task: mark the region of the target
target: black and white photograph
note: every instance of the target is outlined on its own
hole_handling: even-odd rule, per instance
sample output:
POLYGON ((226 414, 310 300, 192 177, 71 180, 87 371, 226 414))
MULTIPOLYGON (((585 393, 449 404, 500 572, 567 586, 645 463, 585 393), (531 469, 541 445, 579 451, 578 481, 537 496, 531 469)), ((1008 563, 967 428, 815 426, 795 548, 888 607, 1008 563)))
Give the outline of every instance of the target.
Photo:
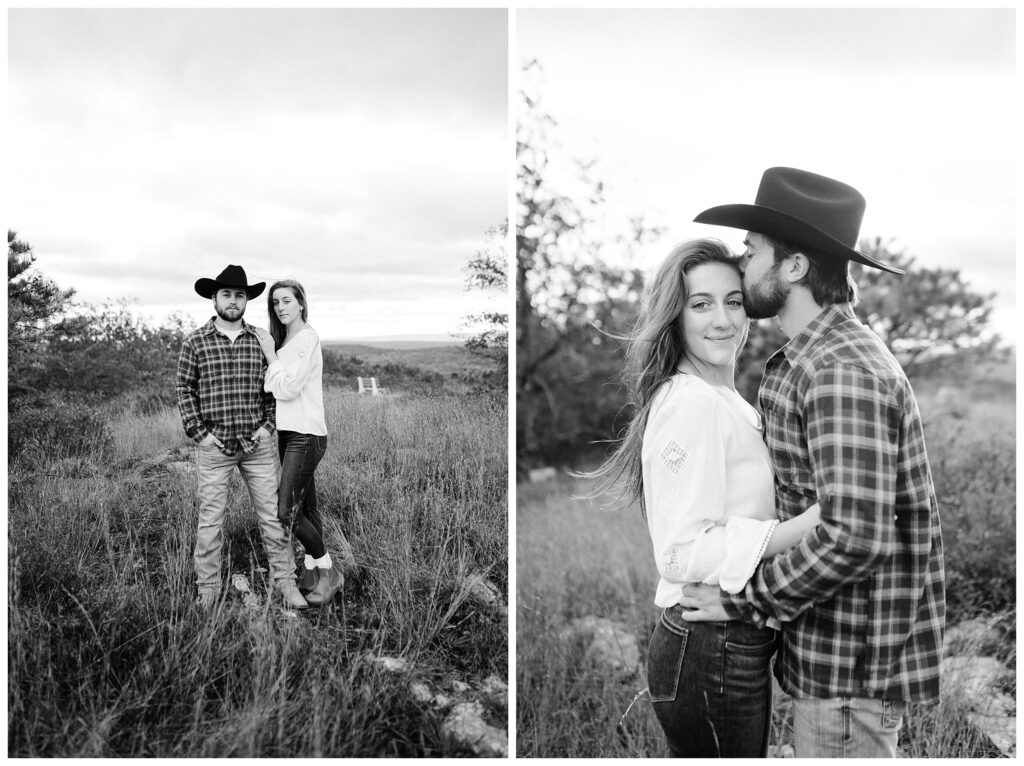
POLYGON ((515 543, 516 756, 524 757, 884 757, 947 758, 1016 756, 1016 215, 1019 85, 1016 81, 1014 9, 560 9, 521 8, 516 15, 515 543))
POLYGON ((7 11, 8 362, 7 756, 19 758, 507 757, 509 753, 508 380, 510 146, 507 7, 447 9, 12 9, 7 11))

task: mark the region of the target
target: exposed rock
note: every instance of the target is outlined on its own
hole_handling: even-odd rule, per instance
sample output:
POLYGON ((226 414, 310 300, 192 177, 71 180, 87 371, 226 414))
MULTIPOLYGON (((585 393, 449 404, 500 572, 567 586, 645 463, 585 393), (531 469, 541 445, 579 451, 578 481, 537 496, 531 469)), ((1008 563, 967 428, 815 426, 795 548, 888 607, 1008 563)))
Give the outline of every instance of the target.
POLYGON ((994 654, 1005 639, 1003 632, 996 627, 996 621, 992 619, 976 618, 959 623, 946 629, 944 639, 944 656, 948 657, 965 655, 978 656, 990 655, 994 654))
POLYGON ((1014 677, 1015 673, 993 657, 960 656, 945 659, 942 664, 942 692, 944 697, 954 697, 968 701, 972 711, 986 715, 1015 715, 1015 702, 1012 697, 1000 691, 1005 681, 1014 677))
POLYGON ((492 583, 479 574, 474 573, 468 576, 464 582, 462 587, 466 590, 469 599, 483 606, 492 606, 501 601, 501 594, 497 587, 492 583))
POLYGON ((795 751, 792 745, 788 744, 781 744, 783 745, 771 746, 769 747, 768 756, 770 758, 795 758, 795 751))
POLYGON ((528 473, 529 481, 532 483, 539 483, 549 481, 555 479, 557 476, 557 468, 551 466, 533 469, 529 469, 528 473))
POLYGON ((464 694, 471 690, 470 684, 460 681, 455 680, 451 682, 451 686, 452 690, 458 694, 464 694))
POLYGON ((449 714, 442 725, 442 732, 448 737, 472 750, 476 755, 486 757, 508 757, 508 738, 507 733, 486 723, 483 716, 483 707, 478 701, 457 704, 449 714))
POLYGON ((508 687, 506 683, 495 675, 491 675, 486 678, 481 686, 481 691, 487 702, 496 707, 508 709, 508 687))
POLYGON ((988 738, 1004 755, 1013 756, 1016 752, 1016 716, 1009 717, 998 715, 983 715, 979 713, 969 713, 968 717, 972 724, 985 734, 988 738))
POLYGON ((363 655, 367 662, 387 672, 394 673, 400 673, 404 672, 408 669, 409 665, 408 661, 403 658, 383 656, 375 656, 368 652, 363 655))
POLYGON ((562 641, 568 643, 581 643, 584 647, 584 662, 595 666, 620 678, 629 678, 639 671, 639 650, 634 632, 626 624, 593 615, 573 620, 559 634, 562 641))
POLYGON ((410 685, 409 689, 411 698, 419 703, 424 704, 431 702, 435 697, 427 684, 420 682, 415 682, 410 685))
POLYGON ((231 581, 232 589, 240 595, 244 605, 249 608, 257 608, 259 605, 259 601, 255 594, 251 590, 247 577, 241 573, 237 573, 232 576, 231 581))

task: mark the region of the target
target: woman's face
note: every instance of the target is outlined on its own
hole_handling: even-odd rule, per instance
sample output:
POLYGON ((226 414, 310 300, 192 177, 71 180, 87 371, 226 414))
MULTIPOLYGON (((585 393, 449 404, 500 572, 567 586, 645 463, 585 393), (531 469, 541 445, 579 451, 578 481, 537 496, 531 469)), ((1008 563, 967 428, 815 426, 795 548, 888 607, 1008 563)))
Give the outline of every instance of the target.
POLYGON ((747 317, 743 307, 742 280, 736 268, 723 263, 711 262, 698 265, 684 275, 688 295, 680 318, 687 357, 711 366, 726 366, 734 363, 741 343, 745 340, 747 317))
POLYGON ((273 308, 278 318, 286 327, 297 318, 301 317, 302 307, 297 299, 293 290, 287 287, 280 287, 275 289, 272 295, 272 300, 273 308))

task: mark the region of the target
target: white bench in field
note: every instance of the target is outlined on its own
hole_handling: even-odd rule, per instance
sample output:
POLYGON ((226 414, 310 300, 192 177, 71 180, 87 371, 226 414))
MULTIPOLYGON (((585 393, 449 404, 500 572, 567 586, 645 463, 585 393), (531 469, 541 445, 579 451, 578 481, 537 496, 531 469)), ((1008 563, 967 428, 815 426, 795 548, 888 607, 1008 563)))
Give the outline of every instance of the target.
POLYGON ((361 394, 367 393, 371 395, 381 395, 385 393, 385 389, 379 386, 376 378, 372 377, 366 378, 362 377, 358 377, 358 393, 361 394))

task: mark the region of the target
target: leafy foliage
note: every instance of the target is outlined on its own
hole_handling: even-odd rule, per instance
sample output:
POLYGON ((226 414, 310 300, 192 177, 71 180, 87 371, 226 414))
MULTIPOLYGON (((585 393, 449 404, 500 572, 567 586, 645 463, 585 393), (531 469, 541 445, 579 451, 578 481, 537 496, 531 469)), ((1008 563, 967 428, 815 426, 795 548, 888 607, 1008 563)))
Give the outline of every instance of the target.
POLYGON ((615 263, 627 263, 639 247, 661 234, 639 215, 616 221, 607 212, 605 189, 595 162, 571 159, 555 141, 556 121, 543 110, 539 96, 540 68, 535 60, 525 66, 517 123, 518 202, 516 247, 517 461, 521 469, 530 461, 560 461, 608 431, 608 412, 622 404, 623 392, 615 382, 622 369, 621 349, 615 337, 623 334, 640 295, 641 272, 615 263))
MULTIPOLYGON (((521 470, 533 463, 574 463, 598 443, 616 438, 629 417, 626 388, 622 385, 623 339, 629 335, 643 287, 643 274, 617 263, 626 263, 639 245, 654 241, 662 234, 638 216, 619 221, 607 202, 606 186, 598 175, 596 162, 573 159, 556 140, 557 122, 540 104, 540 66, 532 61, 525 66, 517 126, 518 193, 516 290, 517 294, 517 463, 521 470)), ((993 296, 974 292, 958 270, 925 267, 879 238, 859 243, 863 252, 907 270, 903 278, 853 263, 851 271, 862 296, 855 312, 888 344, 911 377, 1001 356, 998 337, 988 328, 993 296)), ((754 323, 737 366, 737 388, 746 399, 754 404, 766 360, 787 341, 774 319, 754 323)))
MULTIPOLYGON (((496 373, 488 378, 492 384, 504 388, 507 377, 508 361, 508 313, 501 311, 488 311, 468 315, 463 320, 465 342, 463 347, 477 355, 494 360, 497 364, 496 373)), ((473 254, 465 266, 466 288, 487 291, 504 297, 508 284, 508 259, 505 245, 508 233, 508 220, 486 232, 484 246, 473 254)))
POLYGON ((174 374, 178 352, 185 335, 191 330, 191 322, 181 313, 172 314, 160 326, 147 322, 134 313, 131 301, 109 302, 99 307, 71 302, 75 290, 64 290, 33 268, 35 258, 29 245, 19 240, 14 232, 9 231, 9 276, 8 280, 10 352, 8 366, 8 391, 15 407, 50 407, 49 396, 67 396, 101 400, 130 392, 138 399, 155 404, 171 404, 174 400, 174 374))
POLYGON ((959 270, 921 266, 904 250, 896 250, 877 237, 860 243, 862 252, 904 269, 908 273, 901 277, 857 264, 851 264, 851 271, 861 290, 861 300, 855 311, 887 343, 909 374, 932 369, 965 357, 978 358, 991 357, 998 347, 999 339, 988 327, 994 296, 977 293, 964 280, 959 270))

